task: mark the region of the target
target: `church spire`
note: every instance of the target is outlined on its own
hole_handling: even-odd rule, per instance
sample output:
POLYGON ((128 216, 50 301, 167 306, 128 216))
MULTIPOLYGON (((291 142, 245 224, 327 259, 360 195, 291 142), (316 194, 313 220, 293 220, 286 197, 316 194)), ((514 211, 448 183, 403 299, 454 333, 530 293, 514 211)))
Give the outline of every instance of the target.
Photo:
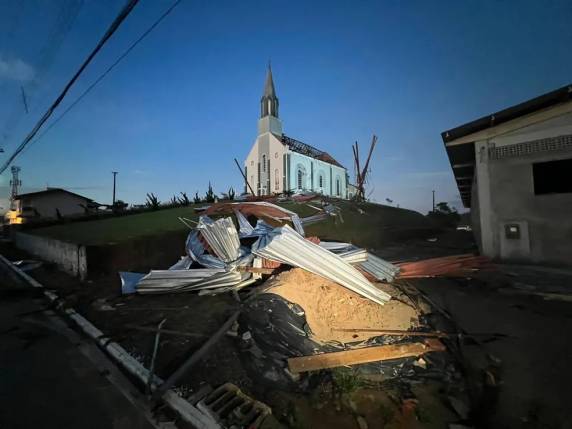
POLYGON ((275 89, 273 80, 271 66, 269 62, 268 68, 264 90, 261 100, 261 118, 268 116, 272 116, 278 118, 278 108, 279 104, 275 89))

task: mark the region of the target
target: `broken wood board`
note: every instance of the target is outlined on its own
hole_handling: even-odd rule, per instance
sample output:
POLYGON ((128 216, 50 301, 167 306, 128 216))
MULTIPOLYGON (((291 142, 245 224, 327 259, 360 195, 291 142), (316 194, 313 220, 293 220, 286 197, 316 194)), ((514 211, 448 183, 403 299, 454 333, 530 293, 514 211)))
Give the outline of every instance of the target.
POLYGON ((291 358, 288 361, 289 370, 294 373, 306 372, 343 366, 410 357, 418 356, 428 352, 439 351, 445 351, 445 347, 442 342, 436 339, 429 339, 424 342, 379 346, 307 356, 291 358))

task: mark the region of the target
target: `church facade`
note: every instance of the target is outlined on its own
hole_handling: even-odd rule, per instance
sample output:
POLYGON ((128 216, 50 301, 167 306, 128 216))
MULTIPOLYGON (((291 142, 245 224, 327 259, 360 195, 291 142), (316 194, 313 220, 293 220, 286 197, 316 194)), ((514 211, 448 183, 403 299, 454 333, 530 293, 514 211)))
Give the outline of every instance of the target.
POLYGON ((280 194, 286 192, 302 192, 307 191, 344 199, 348 199, 348 174, 345 168, 327 153, 307 144, 292 138, 283 133, 282 123, 279 117, 279 104, 274 85, 271 68, 269 66, 261 102, 260 118, 258 122, 258 135, 244 163, 244 171, 248 183, 245 183, 245 192, 260 195, 267 195, 280 194))

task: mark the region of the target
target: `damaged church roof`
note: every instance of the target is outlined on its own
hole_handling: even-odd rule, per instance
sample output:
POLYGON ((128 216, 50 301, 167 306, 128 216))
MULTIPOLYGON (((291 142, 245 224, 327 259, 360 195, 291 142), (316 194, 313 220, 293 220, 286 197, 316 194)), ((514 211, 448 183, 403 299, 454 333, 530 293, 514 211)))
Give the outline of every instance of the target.
POLYGON ((331 155, 312 146, 282 134, 283 135, 279 137, 282 143, 286 145, 293 151, 322 161, 342 168, 346 168, 335 160, 331 155))

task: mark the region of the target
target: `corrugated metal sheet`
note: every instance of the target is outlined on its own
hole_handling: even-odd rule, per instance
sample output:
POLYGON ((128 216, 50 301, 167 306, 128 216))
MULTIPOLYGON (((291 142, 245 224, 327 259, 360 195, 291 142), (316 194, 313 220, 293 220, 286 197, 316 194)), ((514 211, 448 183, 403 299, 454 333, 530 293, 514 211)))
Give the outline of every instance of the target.
POLYGON ((382 281, 392 282, 400 270, 400 268, 370 253, 368 253, 367 261, 361 262, 359 265, 363 270, 369 273, 379 280, 382 281))
POLYGON ((371 284, 360 272, 337 255, 307 240, 288 226, 274 229, 269 235, 261 237, 252 247, 253 253, 262 257, 301 268, 331 280, 375 302, 382 304, 388 301, 391 297, 371 284))
POLYGON ((392 282, 400 270, 400 268, 372 254, 349 243, 337 242, 327 242, 321 241, 320 246, 329 250, 337 254, 349 263, 353 264, 370 274, 380 281, 392 282))
POLYGON ((367 261, 368 257, 368 253, 365 249, 357 248, 353 248, 355 249, 348 250, 337 254, 348 263, 355 264, 367 261))
POLYGON ((239 284, 242 280, 241 274, 237 272, 229 272, 217 269, 193 269, 189 270, 153 270, 137 282, 137 293, 146 294, 175 293, 194 291, 204 289, 210 289, 227 287, 239 284))
POLYGON ((224 262, 230 262, 238 259, 240 255, 239 251, 240 243, 236 228, 231 218, 221 218, 214 221, 206 216, 200 216, 197 228, 216 256, 224 262))

